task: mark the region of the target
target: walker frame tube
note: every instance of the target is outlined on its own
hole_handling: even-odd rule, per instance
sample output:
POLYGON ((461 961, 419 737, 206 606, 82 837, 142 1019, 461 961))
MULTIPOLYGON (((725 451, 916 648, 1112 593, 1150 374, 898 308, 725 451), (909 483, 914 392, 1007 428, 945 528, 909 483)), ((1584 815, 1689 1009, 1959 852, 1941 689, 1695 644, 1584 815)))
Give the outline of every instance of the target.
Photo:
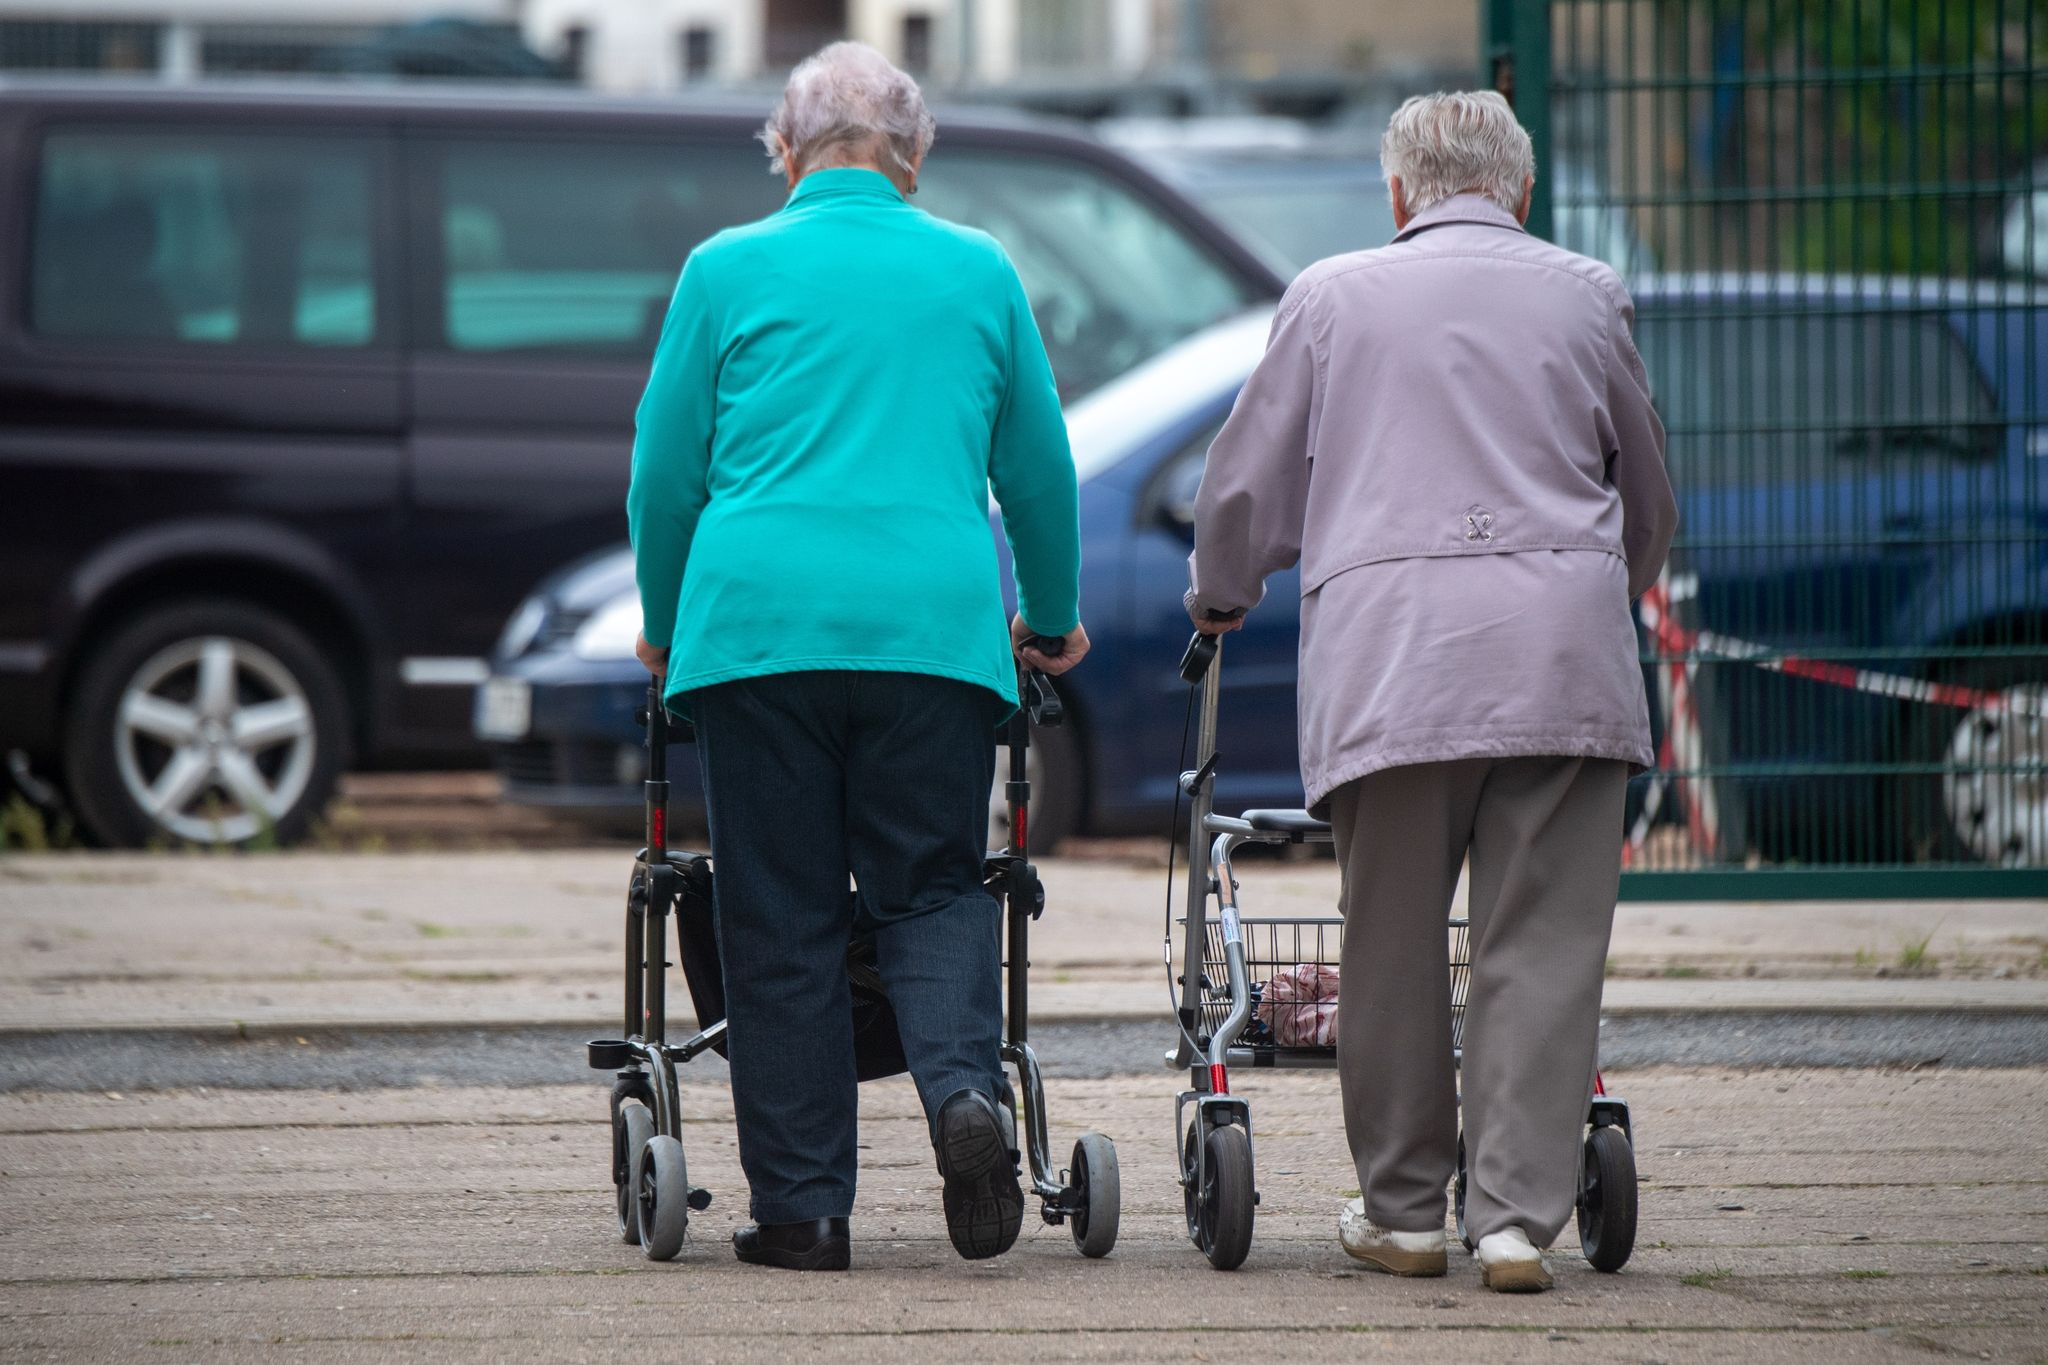
MULTIPOLYGON (((1034 670, 1019 668, 1019 706, 1007 723, 1005 733, 1009 771, 1005 786, 1009 818, 1008 840, 1000 858, 1006 931, 1006 1035, 1000 1050, 1001 1061, 1016 1068, 1025 1149, 1033 1191, 1042 1200, 1042 1215, 1048 1223, 1056 1223, 1075 1210, 1075 1189, 1056 1180, 1051 1160, 1042 1072, 1028 1040, 1029 924, 1043 910, 1043 891, 1029 856, 1029 799, 1028 753, 1034 712, 1044 714, 1046 723, 1060 723, 1061 709, 1057 695, 1034 670)), ((1050 640, 1034 640, 1043 648, 1052 645, 1050 640)))

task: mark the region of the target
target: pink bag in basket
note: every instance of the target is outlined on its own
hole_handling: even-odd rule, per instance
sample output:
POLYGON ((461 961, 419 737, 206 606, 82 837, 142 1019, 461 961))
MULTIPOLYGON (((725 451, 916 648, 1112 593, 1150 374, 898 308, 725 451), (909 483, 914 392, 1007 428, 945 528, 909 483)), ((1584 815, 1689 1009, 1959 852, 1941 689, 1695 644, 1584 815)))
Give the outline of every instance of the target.
POLYGON ((1298 964, 1275 975, 1264 986, 1257 1009, 1257 1016, 1270 1030, 1277 1045, 1285 1047, 1327 1047, 1335 1045, 1339 974, 1335 966, 1316 964, 1298 964))

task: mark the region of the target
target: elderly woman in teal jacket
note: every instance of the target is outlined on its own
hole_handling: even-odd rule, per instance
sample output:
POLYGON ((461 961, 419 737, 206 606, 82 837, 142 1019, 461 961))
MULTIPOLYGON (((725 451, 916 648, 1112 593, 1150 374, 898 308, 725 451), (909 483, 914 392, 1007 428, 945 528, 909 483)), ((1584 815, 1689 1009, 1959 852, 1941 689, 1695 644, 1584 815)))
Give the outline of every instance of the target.
POLYGON ((755 1223, 734 1237, 740 1260, 799 1269, 845 1269, 856 1171, 856 1084, 845 954, 855 927, 870 931, 932 1132, 951 1241, 969 1259, 1000 1255, 1018 1236, 1023 1203, 1001 1078, 998 908, 981 883, 996 726, 1016 705, 1016 655, 1052 674, 1072 666, 1088 648, 1079 618, 1077 484, 1050 366, 1014 266, 991 237, 932 218, 909 202, 935 129, 916 83, 868 47, 840 42, 799 65, 761 137, 793 192, 779 213, 704 241, 684 265, 639 410, 629 511, 644 618, 641 656, 696 724, 709 811, 738 1137, 755 1223), (1006 629, 988 506, 993 489, 1012 551, 1020 611, 1006 629), (1056 658, 1029 644, 1033 636, 1066 637, 1056 658))

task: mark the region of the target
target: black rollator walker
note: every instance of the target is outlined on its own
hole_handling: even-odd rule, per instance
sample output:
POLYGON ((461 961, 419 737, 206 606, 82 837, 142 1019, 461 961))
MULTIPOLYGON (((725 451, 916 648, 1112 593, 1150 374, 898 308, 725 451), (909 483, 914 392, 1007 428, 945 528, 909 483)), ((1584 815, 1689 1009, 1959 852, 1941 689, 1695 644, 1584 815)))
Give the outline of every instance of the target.
MULTIPOLYGON (((646 842, 634 865, 625 918, 624 1038, 592 1040, 586 1047, 590 1067, 617 1072, 611 1091, 611 1172, 619 1233, 652 1260, 673 1259, 685 1241, 690 1213, 710 1206, 711 1194, 687 1180, 677 1068, 710 1050, 725 1052, 727 1027, 713 911, 711 857, 668 848, 666 748, 692 738, 687 726, 670 720, 662 701, 663 682, 654 680, 642 718, 647 741, 646 842), (700 1030, 681 1044, 666 1041, 666 936, 671 920, 700 1030)), ((1016 1069, 1031 1186, 1048 1224, 1067 1224, 1083 1256, 1106 1257, 1118 1239, 1120 1186, 1115 1145, 1101 1133, 1085 1132, 1074 1144, 1070 1167, 1055 1173, 1050 1165, 1043 1084, 1038 1061, 1028 1041, 1028 925, 1044 911, 1044 888, 1028 856, 1030 727, 1061 723, 1062 703, 1042 673, 1019 667, 1021 706, 1007 723, 1009 832, 1005 848, 986 855, 985 886, 1005 908, 1007 1017, 1001 1060, 1016 1069)), ((848 952, 857 1076, 864 1082, 908 1069, 870 939, 857 935, 848 952)), ((1063 641, 1033 640, 1045 654, 1058 654, 1063 641)))
MULTIPOLYGON (((1333 1068, 1337 1062, 1333 1035, 1340 985, 1329 974, 1340 961, 1342 918, 1252 918, 1241 915, 1231 857, 1240 846, 1332 843, 1331 826, 1299 809, 1248 810, 1236 817, 1214 814, 1221 637, 1197 633, 1180 662, 1181 676, 1199 692, 1198 765, 1180 776, 1180 790, 1189 798, 1187 895, 1180 916, 1168 909, 1167 960, 1172 972, 1175 929, 1180 930, 1180 970, 1175 980, 1180 1041, 1168 1065, 1189 1070, 1190 1084, 1176 1099, 1175 1131, 1182 1136, 1180 1172, 1189 1236, 1217 1269, 1235 1269, 1249 1254, 1256 1205, 1250 1105, 1229 1090, 1229 1067, 1333 1068)), ((1628 1105, 1607 1093, 1596 1071, 1585 1136, 1576 1218, 1582 1251, 1596 1270, 1617 1271, 1632 1255, 1636 1224, 1636 1176, 1628 1105)), ((1454 1055, 1462 1057, 1462 1030, 1470 980, 1469 927, 1465 919, 1447 920, 1454 1055)), ((1472 1249, 1465 1221, 1466 1167, 1462 1134, 1452 1196, 1459 1238, 1472 1249)))

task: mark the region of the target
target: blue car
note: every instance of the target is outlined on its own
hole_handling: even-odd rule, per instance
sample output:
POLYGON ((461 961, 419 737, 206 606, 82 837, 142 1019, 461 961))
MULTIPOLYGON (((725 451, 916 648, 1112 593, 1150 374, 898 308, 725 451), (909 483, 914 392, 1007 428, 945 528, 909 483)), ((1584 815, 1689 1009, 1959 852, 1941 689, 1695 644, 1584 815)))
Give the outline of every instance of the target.
MULTIPOLYGON (((1697 745, 1676 763, 1697 773, 1685 786, 1692 855, 1723 863, 1961 861, 2048 866, 2048 795, 2041 780, 2047 731, 2037 710, 2006 709, 1998 699, 2048 697, 2048 336, 2048 289, 1944 280, 1688 274, 1636 279, 1637 336, 1669 434, 1669 462, 1684 519, 1668 582, 1680 632, 1712 632, 1702 653, 1774 660, 1699 664, 1682 719, 1697 745)), ((1674 698, 1669 668, 1660 671, 1653 707, 1674 698)))
MULTIPOLYGON (((1951 684, 1988 696, 2017 689, 2048 697, 2048 556, 2048 426, 2024 424, 2028 394, 2048 393, 2048 293, 1942 283, 1691 274, 1636 279, 1639 341, 1670 432, 1670 462, 1686 523, 1668 582, 1672 623, 1776 651, 1855 660, 1887 677, 1951 684)), ((2041 795, 2042 726, 2014 724, 1993 707, 1937 706, 1908 697, 1727 662, 1695 669, 1675 763, 1691 773, 1651 808, 1712 841, 1709 858, 1842 861, 1917 855, 2048 864, 2048 807, 2041 795), (2002 780, 1999 770, 2032 763, 2034 782, 2002 780)), ((1084 615, 1096 644, 1088 661, 1060 682, 1075 722, 1037 747, 1041 840, 1069 833, 1163 833, 1173 797, 1188 697, 1172 666, 1190 629, 1181 607, 1193 501, 1207 447, 1262 349, 1268 314, 1258 310, 1198 334, 1070 407, 1069 424, 1081 479, 1084 615)), ((525 605, 507 630, 478 701, 478 733, 494 743, 510 800, 593 811, 634 809, 641 761, 632 714, 646 683, 630 652, 640 619, 623 550, 564 571, 525 605)), ((1299 579, 1280 574, 1229 649, 1219 806, 1299 804, 1294 700, 1299 579)), ((1655 734, 1665 734, 1671 669, 1646 663, 1655 734)), ((1655 778, 1638 781, 1629 820, 1640 812, 1655 778)), ((677 787, 693 789, 686 759, 677 787)))

